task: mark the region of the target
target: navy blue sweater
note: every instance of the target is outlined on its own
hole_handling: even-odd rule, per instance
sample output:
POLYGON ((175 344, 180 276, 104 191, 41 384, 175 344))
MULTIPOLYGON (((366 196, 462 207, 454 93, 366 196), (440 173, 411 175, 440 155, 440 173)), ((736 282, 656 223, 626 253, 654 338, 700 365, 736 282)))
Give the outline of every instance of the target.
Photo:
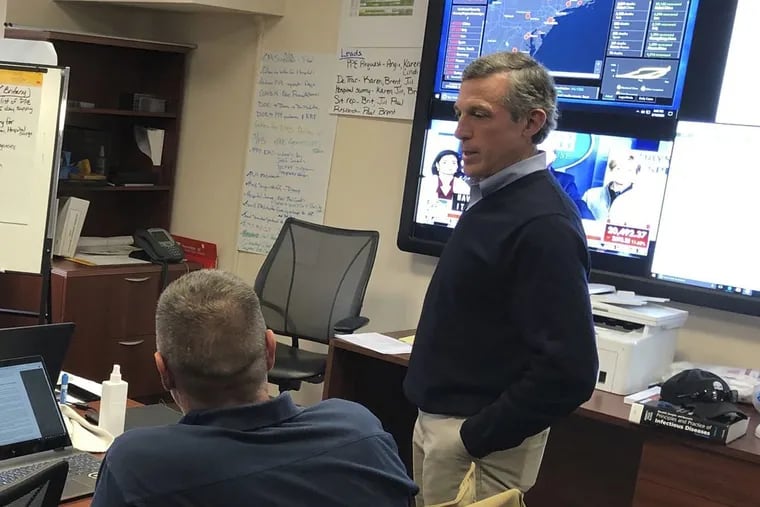
POLYGON ((427 291, 404 386, 407 398, 424 412, 466 417, 461 432, 463 443, 472 456, 481 457, 495 451, 516 447, 527 437, 540 432, 590 398, 595 386, 598 363, 587 283, 589 258, 582 224, 575 207, 547 170, 526 175, 482 199, 462 216, 442 254, 427 291))

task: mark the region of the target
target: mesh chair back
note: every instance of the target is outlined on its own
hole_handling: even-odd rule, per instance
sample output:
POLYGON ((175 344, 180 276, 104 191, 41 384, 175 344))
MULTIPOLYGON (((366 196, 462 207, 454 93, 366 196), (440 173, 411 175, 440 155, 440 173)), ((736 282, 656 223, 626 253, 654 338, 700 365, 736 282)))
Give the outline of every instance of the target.
POLYGON ((34 473, 0 491, 0 506, 7 507, 55 507, 59 505, 68 472, 68 462, 61 460, 34 473))
POLYGON ((359 316, 379 242, 379 233, 375 231, 350 230, 315 224, 292 218, 287 218, 255 281, 255 289, 261 301, 262 310, 266 323, 276 334, 301 338, 327 343, 332 336, 335 323, 343 318, 359 316))

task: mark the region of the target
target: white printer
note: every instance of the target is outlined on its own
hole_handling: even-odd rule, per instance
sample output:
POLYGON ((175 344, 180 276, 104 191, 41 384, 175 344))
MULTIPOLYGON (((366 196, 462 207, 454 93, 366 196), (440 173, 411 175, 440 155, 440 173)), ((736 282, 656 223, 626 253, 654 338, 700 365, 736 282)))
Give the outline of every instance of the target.
POLYGON ((618 292, 619 297, 592 296, 592 311, 594 316, 599 362, 597 389, 623 395, 631 394, 645 389, 651 384, 661 380, 673 361, 676 347, 677 331, 685 322, 689 312, 647 302, 651 300, 662 301, 666 300, 634 296, 630 293, 618 292))

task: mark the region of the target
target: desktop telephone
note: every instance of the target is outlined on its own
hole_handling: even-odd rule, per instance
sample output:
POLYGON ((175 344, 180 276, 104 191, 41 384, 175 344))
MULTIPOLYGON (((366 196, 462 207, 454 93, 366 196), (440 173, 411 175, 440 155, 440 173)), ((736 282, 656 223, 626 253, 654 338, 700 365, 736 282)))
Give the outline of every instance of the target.
POLYGON ((137 230, 133 235, 134 241, 134 246, 143 250, 148 260, 158 263, 181 262, 184 258, 184 251, 181 245, 175 241, 167 231, 161 228, 150 228, 137 230))

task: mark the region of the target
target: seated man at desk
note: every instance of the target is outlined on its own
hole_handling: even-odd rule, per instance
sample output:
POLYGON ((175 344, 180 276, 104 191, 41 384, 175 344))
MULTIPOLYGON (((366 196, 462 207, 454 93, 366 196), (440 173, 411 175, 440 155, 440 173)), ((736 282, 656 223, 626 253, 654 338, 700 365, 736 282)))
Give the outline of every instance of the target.
POLYGON ((214 270, 201 270, 186 275, 169 285, 159 299, 156 315, 157 350, 154 358, 163 383, 185 415, 177 425, 130 430, 117 438, 103 461, 92 506, 232 506, 255 505, 406 506, 418 489, 408 477, 391 436, 383 430, 378 419, 360 405, 340 399, 327 400, 305 409, 295 405, 287 392, 271 400, 267 393, 267 371, 273 366, 276 342, 272 331, 266 329, 257 295, 251 286, 234 275, 214 270))

